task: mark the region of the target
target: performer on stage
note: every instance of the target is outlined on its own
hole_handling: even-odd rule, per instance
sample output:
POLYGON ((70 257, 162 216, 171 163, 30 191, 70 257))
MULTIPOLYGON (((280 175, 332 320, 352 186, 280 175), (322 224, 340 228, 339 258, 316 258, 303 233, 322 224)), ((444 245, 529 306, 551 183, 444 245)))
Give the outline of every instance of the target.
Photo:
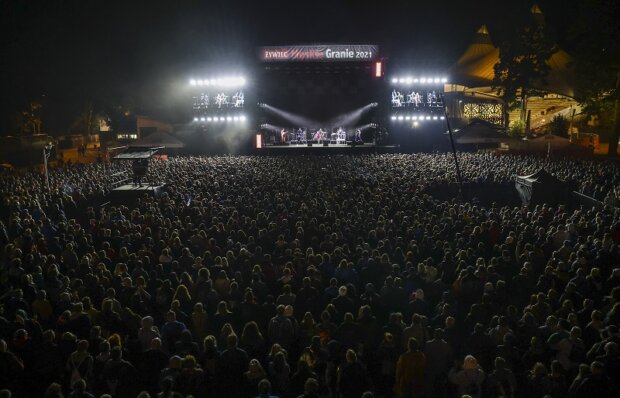
POLYGON ((346 141, 346 131, 341 127, 340 126, 337 132, 337 137, 336 139, 337 143, 345 143, 346 141))
POLYGON ((287 136, 287 130, 283 128, 280 133, 281 137, 281 141, 282 143, 286 142, 287 136))
POLYGON ((357 129, 355 133, 355 138, 353 139, 357 142, 361 142, 362 141, 361 134, 361 129, 357 129))
POLYGON ((296 138, 298 142, 304 142, 306 141, 305 136, 306 138, 305 133, 301 127, 297 130, 296 138))

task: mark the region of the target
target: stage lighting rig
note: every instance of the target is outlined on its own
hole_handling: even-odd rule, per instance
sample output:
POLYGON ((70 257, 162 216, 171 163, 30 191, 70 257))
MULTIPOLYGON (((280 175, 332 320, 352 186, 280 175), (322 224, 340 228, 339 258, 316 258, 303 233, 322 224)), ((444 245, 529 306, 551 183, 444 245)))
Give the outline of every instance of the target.
POLYGON ((229 87, 240 87, 244 86, 247 82, 246 78, 239 76, 234 77, 215 78, 207 79, 190 79, 189 82, 190 86, 200 86, 198 87, 206 86, 229 87))

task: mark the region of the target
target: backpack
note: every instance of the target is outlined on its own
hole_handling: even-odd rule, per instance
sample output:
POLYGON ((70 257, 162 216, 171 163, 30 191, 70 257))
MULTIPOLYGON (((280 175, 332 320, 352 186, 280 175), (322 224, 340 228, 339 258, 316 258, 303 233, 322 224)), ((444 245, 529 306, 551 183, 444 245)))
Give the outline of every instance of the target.
POLYGON ((88 357, 84 357, 80 362, 80 363, 76 365, 72 357, 71 360, 71 366, 72 368, 70 376, 70 386, 72 386, 78 381, 82 379, 81 372, 80 374, 79 368, 82 364, 87 358, 88 357))

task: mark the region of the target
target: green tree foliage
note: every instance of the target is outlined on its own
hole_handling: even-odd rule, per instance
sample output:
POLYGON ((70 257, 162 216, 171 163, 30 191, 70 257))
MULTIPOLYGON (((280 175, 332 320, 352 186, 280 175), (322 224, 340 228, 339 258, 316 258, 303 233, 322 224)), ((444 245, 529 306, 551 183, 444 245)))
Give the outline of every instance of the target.
POLYGON ((554 135, 564 137, 568 137, 568 133, 569 123, 567 118, 561 115, 556 115, 552 120, 549 126, 548 132, 554 135))
POLYGON ((515 138, 521 137, 525 135, 525 124, 523 121, 519 120, 514 120, 510 125, 508 129, 508 135, 512 137, 517 137, 515 138))
POLYGON ((577 98, 585 107, 585 111, 590 114, 606 115, 611 118, 610 123, 601 123, 612 127, 607 131, 609 138, 609 156, 616 156, 620 131, 620 8, 617 0, 583 0, 578 3, 572 28, 570 39, 574 46, 571 52, 574 58, 574 67, 577 80, 577 98))

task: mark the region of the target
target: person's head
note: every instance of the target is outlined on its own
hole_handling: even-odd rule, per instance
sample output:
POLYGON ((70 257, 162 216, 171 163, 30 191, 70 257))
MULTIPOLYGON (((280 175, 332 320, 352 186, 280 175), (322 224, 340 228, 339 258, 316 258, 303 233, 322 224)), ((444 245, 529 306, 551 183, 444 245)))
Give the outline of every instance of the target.
POLYGON ((258 384, 258 388, 259 394, 268 396, 271 390, 271 385, 270 381, 266 379, 261 379, 258 384))
POLYGON ((160 350, 162 345, 162 342, 160 338, 156 337, 157 338, 153 338, 150 343, 150 348, 154 350, 160 350))
POLYGON ((463 365, 463 369, 468 370, 470 370, 477 369, 479 365, 478 364, 477 359, 472 355, 467 355, 464 359, 463 365))
POLYGON ((47 388, 44 395, 44 398, 63 398, 64 396, 62 392, 62 387, 60 384, 54 382, 54 383, 50 384, 47 388))
POLYGON ((80 379, 75 382, 74 382, 72 386, 72 390, 75 392, 81 393, 85 391, 86 389, 86 382, 84 379, 80 379))
POLYGON ((409 338, 409 339, 407 344, 409 352, 415 352, 419 350, 419 345, 417 339, 413 337, 409 338))
POLYGON ((348 349, 346 352, 346 359, 348 363, 352 363, 357 361, 357 355, 355 351, 351 349, 348 349))
POLYGON ((314 378, 308 378, 304 384, 304 392, 307 396, 308 395, 314 394, 318 392, 319 386, 318 381, 314 378))
POLYGON ((236 334, 232 333, 228 335, 226 340, 228 348, 236 348, 238 343, 238 338, 236 334))
POLYGON ((590 366, 590 371, 592 374, 593 375, 599 375, 603 374, 604 370, 604 364, 601 362, 597 361, 593 361, 590 366))
POLYGON ((506 365, 506 361, 503 357, 499 356, 497 357, 496 358, 494 364, 495 365, 495 369, 505 369, 506 365))

